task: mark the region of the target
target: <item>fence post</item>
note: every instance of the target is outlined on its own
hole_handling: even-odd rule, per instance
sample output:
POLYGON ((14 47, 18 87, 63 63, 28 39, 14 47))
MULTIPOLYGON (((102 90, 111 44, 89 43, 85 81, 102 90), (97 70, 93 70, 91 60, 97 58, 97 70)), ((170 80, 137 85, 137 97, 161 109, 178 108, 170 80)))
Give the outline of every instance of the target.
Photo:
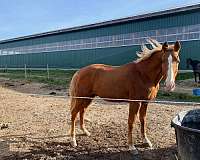
POLYGON ((7 63, 5 66, 5 72, 6 74, 8 70, 7 67, 7 63))
POLYGON ((24 67, 25 79, 27 79, 27 73, 26 69, 26 65, 25 63, 24 67))
POLYGON ((47 63, 47 78, 49 81, 50 76, 49 78, 49 67, 47 63))

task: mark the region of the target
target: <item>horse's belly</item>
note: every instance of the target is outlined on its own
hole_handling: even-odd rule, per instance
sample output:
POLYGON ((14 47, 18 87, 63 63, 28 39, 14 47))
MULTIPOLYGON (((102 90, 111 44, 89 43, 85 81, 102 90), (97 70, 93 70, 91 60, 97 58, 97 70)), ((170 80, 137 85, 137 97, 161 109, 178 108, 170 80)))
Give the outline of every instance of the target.
POLYGON ((96 78, 95 79, 93 88, 94 94, 100 97, 110 98, 117 99, 128 98, 129 92, 128 81, 127 77, 118 73, 112 72, 100 72, 96 78))
POLYGON ((99 87, 97 91, 96 89, 95 95, 101 97, 101 98, 105 98, 105 100, 110 101, 120 101, 120 99, 122 99, 121 101, 123 101, 123 99, 127 99, 129 94, 127 93, 129 92, 124 89, 126 88, 120 89, 116 89, 108 87, 109 88, 103 88, 99 87))

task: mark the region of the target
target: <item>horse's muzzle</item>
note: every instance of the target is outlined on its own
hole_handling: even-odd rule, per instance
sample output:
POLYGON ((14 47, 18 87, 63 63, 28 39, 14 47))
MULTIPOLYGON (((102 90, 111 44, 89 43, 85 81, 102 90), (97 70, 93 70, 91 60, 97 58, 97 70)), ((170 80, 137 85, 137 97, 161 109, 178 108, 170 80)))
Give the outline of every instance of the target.
POLYGON ((169 92, 174 90, 175 88, 175 83, 173 82, 168 82, 170 83, 165 83, 165 91, 169 91, 169 92))

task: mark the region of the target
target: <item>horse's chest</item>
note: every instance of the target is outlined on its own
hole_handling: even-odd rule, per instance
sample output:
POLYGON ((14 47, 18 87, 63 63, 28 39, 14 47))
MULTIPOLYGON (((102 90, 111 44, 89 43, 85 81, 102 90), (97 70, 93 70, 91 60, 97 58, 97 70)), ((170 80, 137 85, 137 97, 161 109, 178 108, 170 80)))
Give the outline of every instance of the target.
POLYGON ((152 99, 156 98, 158 91, 159 87, 157 86, 158 87, 153 87, 149 89, 148 94, 148 99, 152 99))
POLYGON ((145 87, 140 87, 136 88, 136 89, 134 93, 136 94, 132 94, 136 96, 136 98, 149 99, 154 99, 157 95, 157 91, 158 93, 159 86, 153 87, 147 87, 143 86, 145 87))

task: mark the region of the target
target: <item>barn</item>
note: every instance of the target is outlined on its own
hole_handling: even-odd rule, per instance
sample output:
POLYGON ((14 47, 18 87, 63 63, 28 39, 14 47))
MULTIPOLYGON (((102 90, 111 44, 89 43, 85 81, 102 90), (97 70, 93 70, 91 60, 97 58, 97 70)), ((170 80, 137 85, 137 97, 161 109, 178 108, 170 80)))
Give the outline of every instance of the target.
POLYGON ((146 38, 150 37, 155 39, 162 43, 166 41, 171 42, 175 42, 176 40, 180 40, 182 45, 181 56, 181 60, 180 69, 186 69, 185 61, 187 58, 200 59, 200 4, 194 4, 196 5, 187 6, 151 13, 102 22, 93 24, 58 30, 21 37, 4 40, 0 41, 0 67, 2 68, 6 67, 13 68, 23 68, 25 64, 29 68, 43 68, 48 65, 51 68, 79 68, 94 63, 103 63, 117 66, 132 61, 136 58, 136 51, 140 50, 140 45, 144 43, 146 38))

